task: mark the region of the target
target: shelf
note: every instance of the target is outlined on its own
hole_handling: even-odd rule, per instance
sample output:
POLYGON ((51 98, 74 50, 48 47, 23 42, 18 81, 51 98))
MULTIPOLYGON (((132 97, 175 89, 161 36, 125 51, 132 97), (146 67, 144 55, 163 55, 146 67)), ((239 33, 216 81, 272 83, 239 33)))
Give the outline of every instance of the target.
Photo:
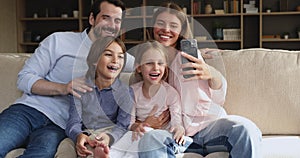
POLYGON ((298 11, 293 11, 295 12, 270 12, 272 13, 263 12, 262 15, 269 16, 284 15, 300 15, 300 11, 296 12, 298 11))
POLYGON ((138 44, 144 41, 133 40, 125 39, 124 42, 126 44, 138 44))
POLYGON ((262 39, 263 42, 300 42, 300 39, 298 38, 283 39, 279 39, 273 38, 275 39, 262 39))
POLYGON ((261 14, 257 13, 242 13, 243 16, 259 16, 261 14))
POLYGON ((37 18, 21 18, 20 21, 58 21, 62 20, 60 21, 71 20, 79 20, 79 18, 70 17, 66 18, 58 17, 41 17, 37 18))
MULTIPOLYGON (((295 32, 296 28, 300 26, 300 11, 292 11, 300 4, 299 0, 289 1, 289 7, 286 12, 279 12, 279 2, 272 0, 254 0, 258 11, 257 13, 245 13, 244 4, 248 4, 250 0, 239 0, 239 13, 234 13, 214 14, 214 9, 212 14, 204 14, 204 2, 200 11, 194 12, 193 3, 197 0, 174 0, 174 2, 187 8, 187 15, 189 19, 194 36, 206 36, 208 40, 198 41, 202 43, 206 46, 214 45, 221 49, 238 49, 269 46, 276 48, 280 46, 282 49, 299 48, 300 44, 300 40, 295 32), (214 37, 214 32, 215 22, 219 22, 223 24, 223 29, 241 29, 240 34, 241 40, 210 40, 214 37), (263 38, 263 35, 280 35, 284 32, 290 32, 290 39, 269 39, 263 38), (265 12, 266 8, 271 8, 272 12, 269 13, 265 12), (284 27, 281 26, 284 22, 284 27)), ((70 1, 62 0, 40 1, 36 0, 16 1, 18 14, 18 52, 31 52, 38 46, 38 42, 23 42, 24 34, 29 31, 33 37, 37 34, 41 36, 41 40, 54 31, 83 31, 88 25, 88 16, 91 5, 91 1, 81 0, 70 1), (56 12, 56 14, 50 14, 51 9, 59 8, 61 12, 64 8, 68 8, 67 12, 69 17, 63 18, 56 12), (72 17, 72 10, 79 10, 79 18, 72 17), (45 8, 49 8, 49 17, 45 17, 45 8), (39 18, 33 18, 34 13, 38 13, 39 18)), ((127 7, 132 8, 141 7, 136 10, 132 10, 130 15, 126 15, 121 28, 128 31, 123 35, 124 43, 128 46, 133 46, 146 40, 146 27, 148 27, 152 18, 153 10, 153 6, 158 6, 167 0, 143 0, 139 1, 123 0, 127 7), (144 6, 152 6, 152 8, 147 8, 144 6), (133 25, 135 30, 131 30, 133 25)), ((212 4, 214 8, 223 9, 224 5, 223 0, 214 0, 212 4)))
POLYGON ((125 19, 138 19, 143 18, 143 16, 126 16, 125 19))
POLYGON ((239 16, 242 14, 240 13, 228 13, 224 14, 195 14, 191 16, 193 17, 228 17, 239 16))
POLYGON ((197 42, 210 42, 215 43, 213 42, 218 43, 230 43, 241 42, 241 40, 201 40, 197 42))
POLYGON ((22 44, 20 45, 29 46, 38 46, 40 44, 37 42, 23 42, 19 44, 22 44))

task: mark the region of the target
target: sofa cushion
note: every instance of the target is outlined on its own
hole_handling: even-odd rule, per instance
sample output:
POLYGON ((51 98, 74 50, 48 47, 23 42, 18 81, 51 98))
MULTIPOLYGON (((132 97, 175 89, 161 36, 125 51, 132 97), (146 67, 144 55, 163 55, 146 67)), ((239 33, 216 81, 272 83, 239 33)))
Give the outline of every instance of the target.
POLYGON ((262 139, 262 144, 263 158, 299 158, 300 152, 300 137, 298 136, 276 136, 272 137, 268 136, 270 137, 264 137, 263 141, 262 139))
POLYGON ((1 112, 15 101, 18 97, 20 97, 22 93, 17 89, 16 85, 18 72, 21 70, 24 64, 25 60, 27 60, 30 55, 31 54, 15 53, 0 53, 0 68, 1 80, 0 85, 1 89, 0 94, 1 98, 0 107, 0 112, 1 112))
POLYGON ((255 122, 262 131, 264 135, 273 134, 296 134, 300 134, 300 114, 300 85, 299 81, 300 77, 300 51, 271 50, 269 49, 244 49, 242 50, 234 51, 228 50, 221 53, 225 68, 225 76, 228 82, 228 88, 225 105, 224 106, 228 114, 240 115, 248 118, 255 122))

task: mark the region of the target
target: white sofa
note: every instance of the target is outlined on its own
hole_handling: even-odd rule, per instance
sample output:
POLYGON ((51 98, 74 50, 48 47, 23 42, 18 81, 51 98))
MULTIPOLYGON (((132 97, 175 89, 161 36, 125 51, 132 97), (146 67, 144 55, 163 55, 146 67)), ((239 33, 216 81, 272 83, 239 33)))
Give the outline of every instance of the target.
MULTIPOLYGON (((299 158, 300 152, 300 84, 300 51, 274 50, 258 48, 254 49, 232 50, 225 50, 220 55, 216 55, 213 59, 207 60, 209 64, 213 65, 224 74, 228 82, 228 92, 226 97, 226 101, 224 106, 228 114, 240 115, 248 118, 255 122, 263 133, 263 144, 262 148, 263 154, 263 158, 299 158)), ((16 88, 16 80, 18 71, 21 69, 24 62, 30 55, 17 53, 0 53, 0 73, 1 77, 0 88, 1 86, 0 97, 1 101, 0 106, 0 111, 8 107, 21 94, 16 88)), ((228 153, 212 153, 205 158, 217 158, 228 157, 228 153)), ((5 158, 12 158, 23 152, 23 149, 18 149, 10 152, 5 158)), ((184 155, 177 155, 177 157, 197 157, 201 158, 202 156, 195 154, 186 154, 184 155)), ((122 73, 122 81, 128 82, 129 73, 122 73)))

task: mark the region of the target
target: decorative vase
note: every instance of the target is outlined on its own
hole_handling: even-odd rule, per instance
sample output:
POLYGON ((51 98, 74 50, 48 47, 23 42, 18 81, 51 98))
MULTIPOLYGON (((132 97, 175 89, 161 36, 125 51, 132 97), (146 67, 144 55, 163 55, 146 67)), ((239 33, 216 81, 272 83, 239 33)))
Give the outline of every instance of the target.
POLYGON ((207 4, 205 7, 205 14, 211 14, 212 12, 212 8, 211 4, 207 4))
POLYGON ((300 11, 300 5, 295 8, 297 9, 295 10, 300 11))
POLYGON ((214 38, 217 40, 223 40, 223 28, 218 28, 214 29, 214 38))

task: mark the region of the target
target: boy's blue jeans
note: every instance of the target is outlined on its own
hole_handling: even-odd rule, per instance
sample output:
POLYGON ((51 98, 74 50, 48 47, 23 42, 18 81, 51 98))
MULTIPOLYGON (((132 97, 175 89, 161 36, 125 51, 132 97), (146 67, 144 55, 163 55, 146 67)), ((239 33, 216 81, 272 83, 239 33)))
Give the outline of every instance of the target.
MULTIPOLYGON (((203 156, 207 155, 214 152, 228 152, 230 158, 258 158, 262 157, 261 148, 261 144, 262 136, 261 132, 254 123, 247 119, 242 117, 236 116, 229 116, 223 119, 219 119, 211 123, 204 129, 200 131, 193 136, 193 143, 189 146, 185 152, 190 152, 197 153, 203 156)), ((176 145, 172 138, 166 131, 160 130, 156 130, 145 134, 140 141, 139 148, 141 152, 139 152, 139 156, 145 158, 151 158, 155 157, 166 158, 175 158, 176 145)))
POLYGON ((21 104, 16 104, 11 106, 5 110, 0 114, 0 158, 3 158, 10 151, 16 148, 25 147, 26 149, 23 155, 19 157, 26 158, 53 158, 56 152, 59 142, 66 137, 63 129, 56 125, 43 114, 35 109, 25 105, 21 104))

